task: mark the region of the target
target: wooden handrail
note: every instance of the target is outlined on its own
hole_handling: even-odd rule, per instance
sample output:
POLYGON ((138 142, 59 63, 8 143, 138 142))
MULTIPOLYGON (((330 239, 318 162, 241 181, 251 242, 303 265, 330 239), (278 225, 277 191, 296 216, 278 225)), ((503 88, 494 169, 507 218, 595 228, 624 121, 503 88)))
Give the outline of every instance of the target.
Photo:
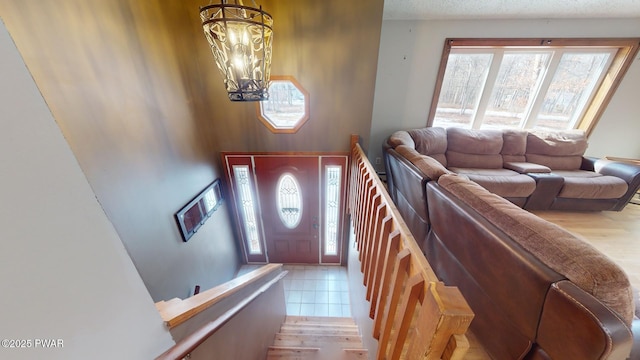
POLYGON ((356 139, 352 136, 352 148, 349 191, 349 211, 352 217, 356 245, 367 290, 366 295, 370 303, 370 317, 374 320, 373 337, 379 340, 377 359, 462 359, 469 346, 465 335, 474 314, 457 288, 446 286, 438 279, 399 213, 386 189, 356 139))
POLYGON ((173 360, 182 359, 205 341, 238 313, 246 307, 268 289, 286 276, 288 272, 284 271, 270 281, 266 283, 250 295, 244 298, 240 302, 224 313, 216 319, 206 324, 186 337, 162 354, 155 358, 158 360, 173 360))
POLYGON ((216 304, 228 297, 238 292, 272 272, 281 270, 283 264, 267 264, 251 272, 233 279, 225 283, 185 299, 176 298, 166 301, 159 301, 155 305, 165 323, 170 329, 186 321, 199 313, 216 304))

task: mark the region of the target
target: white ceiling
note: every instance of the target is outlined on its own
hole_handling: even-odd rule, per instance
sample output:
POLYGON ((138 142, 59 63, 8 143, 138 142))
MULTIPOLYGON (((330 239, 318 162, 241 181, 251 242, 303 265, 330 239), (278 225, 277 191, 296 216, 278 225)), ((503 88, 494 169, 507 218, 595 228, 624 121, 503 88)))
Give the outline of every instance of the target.
POLYGON ((452 19, 539 19, 562 18, 637 18, 640 23, 640 0, 384 0, 384 12, 383 19, 388 20, 452 19))

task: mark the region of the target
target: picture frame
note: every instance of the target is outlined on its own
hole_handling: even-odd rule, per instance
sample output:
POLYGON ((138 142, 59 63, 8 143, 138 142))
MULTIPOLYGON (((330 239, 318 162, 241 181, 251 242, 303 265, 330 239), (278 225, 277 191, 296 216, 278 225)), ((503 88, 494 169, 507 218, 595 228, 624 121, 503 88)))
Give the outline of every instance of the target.
POLYGON ((223 203, 223 198, 220 179, 216 179, 187 204, 175 214, 177 224, 184 242, 187 242, 219 207, 223 203))

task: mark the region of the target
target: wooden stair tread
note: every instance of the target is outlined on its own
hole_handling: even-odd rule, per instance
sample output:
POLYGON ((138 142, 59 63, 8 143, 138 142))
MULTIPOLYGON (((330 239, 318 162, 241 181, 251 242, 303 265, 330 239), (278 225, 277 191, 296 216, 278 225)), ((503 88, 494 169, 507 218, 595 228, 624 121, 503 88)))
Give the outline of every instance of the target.
POLYGON ((361 336, 357 329, 355 330, 326 329, 289 329, 283 328, 285 329, 280 329, 280 334, 286 334, 309 335, 328 335, 349 336, 361 336))
POLYGON ((368 360, 368 351, 365 349, 345 349, 337 351, 323 351, 317 348, 277 347, 271 345, 267 356, 267 360, 368 360))
POLYGON ((275 335, 274 346, 302 346, 306 347, 315 346, 319 344, 329 344, 359 345, 363 344, 360 335, 338 335, 316 334, 285 334, 279 333, 275 335))
POLYGON ((267 360, 275 360, 279 359, 284 360, 303 360, 316 359, 318 358, 317 354, 320 352, 321 348, 299 347, 292 347, 270 346, 267 356, 267 360))
POLYGON ((306 352, 316 352, 320 350, 320 348, 316 347, 298 347, 278 346, 273 345, 268 347, 271 350, 289 351, 306 352))
POLYGON ((364 349, 360 332, 353 318, 333 317, 298 316, 287 316, 279 332, 275 337, 273 344, 269 349, 266 360, 368 360, 368 351, 364 349))
POLYGON ((344 354, 341 358, 341 359, 348 360, 367 360, 368 358, 368 350, 364 349, 343 349, 344 354))
POLYGON ((360 330, 356 325, 346 325, 338 324, 340 325, 324 324, 296 324, 284 323, 280 326, 284 328, 305 330, 306 329, 329 329, 352 330, 360 330))
POLYGON ((309 324, 339 324, 356 325, 356 324, 353 318, 343 317, 333 317, 311 316, 286 316, 285 323, 290 324, 298 324, 302 323, 309 324))
POLYGON ((294 327, 326 327, 347 328, 357 328, 357 324, 335 323, 305 323, 303 322, 289 323, 286 322, 281 325, 284 325, 294 327))
POLYGON ((306 327, 291 327, 283 325, 280 330, 280 334, 300 334, 307 335, 314 334, 323 335, 321 334, 330 335, 337 335, 360 336, 358 328, 351 328, 347 329, 341 328, 328 328, 306 327))

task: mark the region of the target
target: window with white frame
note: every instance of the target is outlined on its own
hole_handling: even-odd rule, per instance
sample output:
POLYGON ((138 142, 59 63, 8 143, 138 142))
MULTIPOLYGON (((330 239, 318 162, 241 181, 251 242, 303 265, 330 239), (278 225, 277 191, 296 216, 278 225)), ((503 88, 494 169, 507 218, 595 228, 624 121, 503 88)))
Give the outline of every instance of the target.
POLYGON ((447 39, 428 123, 429 126, 449 127, 453 126, 476 129, 495 128, 515 128, 561 130, 579 128, 588 131, 594 126, 638 50, 638 39, 447 39))

